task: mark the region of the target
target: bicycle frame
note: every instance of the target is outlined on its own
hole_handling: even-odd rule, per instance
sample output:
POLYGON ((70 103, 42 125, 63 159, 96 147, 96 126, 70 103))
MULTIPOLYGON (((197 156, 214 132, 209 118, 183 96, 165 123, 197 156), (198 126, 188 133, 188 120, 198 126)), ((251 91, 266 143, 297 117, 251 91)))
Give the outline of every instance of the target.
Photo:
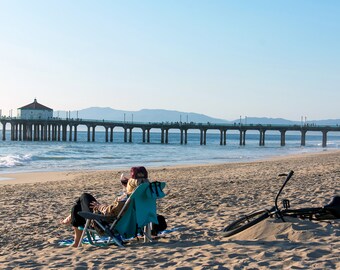
POLYGON ((294 172, 294 171, 291 170, 288 174, 279 174, 279 176, 286 176, 286 178, 284 182, 276 196, 275 201, 275 211, 277 216, 284 222, 286 222, 285 221, 281 212, 279 208, 278 207, 278 199, 284 188, 292 176, 293 176, 294 172))

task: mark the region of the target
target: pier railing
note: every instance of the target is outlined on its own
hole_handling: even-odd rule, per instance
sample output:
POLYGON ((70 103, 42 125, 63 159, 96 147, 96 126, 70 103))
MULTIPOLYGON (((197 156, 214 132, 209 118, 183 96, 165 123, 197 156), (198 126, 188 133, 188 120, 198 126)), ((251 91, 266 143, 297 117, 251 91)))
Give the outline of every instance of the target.
POLYGON ((336 125, 307 125, 248 124, 232 123, 234 124, 220 123, 170 122, 146 122, 124 121, 99 120, 76 118, 60 118, 38 119, 23 119, 11 117, 1 117, 0 121, 2 128, 2 140, 6 140, 6 127, 10 124, 11 141, 77 141, 78 126, 85 126, 87 129, 87 141, 95 141, 96 127, 102 127, 105 131, 105 142, 113 142, 114 129, 120 128, 124 130, 124 142, 133 142, 133 130, 138 129, 142 130, 142 137, 143 143, 150 143, 150 131, 157 129, 161 132, 161 143, 168 143, 169 134, 169 130, 178 130, 180 134, 180 144, 187 144, 188 130, 197 130, 200 134, 200 144, 204 146, 207 142, 207 131, 214 130, 220 132, 220 145, 226 145, 227 135, 227 131, 237 131, 240 135, 240 145, 246 145, 246 133, 249 131, 255 131, 259 133, 259 146, 265 146, 265 136, 267 131, 278 131, 280 134, 280 145, 284 147, 286 131, 297 131, 301 133, 301 144, 303 147, 306 143, 306 132, 322 132, 322 146, 327 147, 327 132, 340 132, 340 126, 336 125))

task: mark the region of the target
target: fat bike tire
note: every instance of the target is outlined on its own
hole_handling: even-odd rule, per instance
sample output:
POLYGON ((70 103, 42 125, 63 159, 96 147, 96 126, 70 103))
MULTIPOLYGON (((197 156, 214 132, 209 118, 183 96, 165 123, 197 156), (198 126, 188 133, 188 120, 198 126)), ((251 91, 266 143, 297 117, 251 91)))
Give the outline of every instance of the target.
POLYGON ((323 208, 303 208, 299 209, 289 209, 282 211, 283 216, 286 217, 292 217, 301 219, 322 221, 327 220, 335 219, 336 218, 331 212, 326 210, 323 208))

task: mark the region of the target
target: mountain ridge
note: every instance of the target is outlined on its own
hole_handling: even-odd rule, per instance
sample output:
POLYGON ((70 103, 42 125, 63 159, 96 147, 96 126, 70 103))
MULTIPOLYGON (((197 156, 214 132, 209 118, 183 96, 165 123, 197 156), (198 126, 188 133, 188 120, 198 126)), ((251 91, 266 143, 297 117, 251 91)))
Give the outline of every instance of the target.
POLYGON ((157 109, 142 109, 138 111, 118 110, 108 107, 91 107, 75 111, 54 111, 54 117, 71 118, 94 119, 98 120, 100 119, 112 121, 141 122, 192 122, 199 123, 230 124, 238 123, 247 124, 271 124, 294 125, 298 124, 333 125, 340 125, 340 119, 309 120, 294 121, 282 118, 258 117, 247 117, 231 120, 221 119, 198 113, 192 112, 183 112, 175 110, 157 109))

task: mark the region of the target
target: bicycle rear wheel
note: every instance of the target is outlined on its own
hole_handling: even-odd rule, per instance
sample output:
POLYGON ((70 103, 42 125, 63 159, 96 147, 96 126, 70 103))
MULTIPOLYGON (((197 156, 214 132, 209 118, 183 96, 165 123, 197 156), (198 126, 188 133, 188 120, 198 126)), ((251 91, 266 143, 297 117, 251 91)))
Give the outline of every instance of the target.
POLYGON ((300 209, 287 209, 282 211, 282 215, 286 217, 291 217, 303 219, 313 220, 317 220, 321 221, 322 220, 326 220, 335 219, 335 217, 331 212, 326 210, 323 208, 302 208, 300 209))
POLYGON ((245 230, 250 227, 251 227, 265 219, 269 217, 271 212, 275 210, 275 208, 270 209, 272 210, 263 209, 247 214, 239 219, 235 221, 223 229, 223 236, 228 237, 232 236, 245 230))

